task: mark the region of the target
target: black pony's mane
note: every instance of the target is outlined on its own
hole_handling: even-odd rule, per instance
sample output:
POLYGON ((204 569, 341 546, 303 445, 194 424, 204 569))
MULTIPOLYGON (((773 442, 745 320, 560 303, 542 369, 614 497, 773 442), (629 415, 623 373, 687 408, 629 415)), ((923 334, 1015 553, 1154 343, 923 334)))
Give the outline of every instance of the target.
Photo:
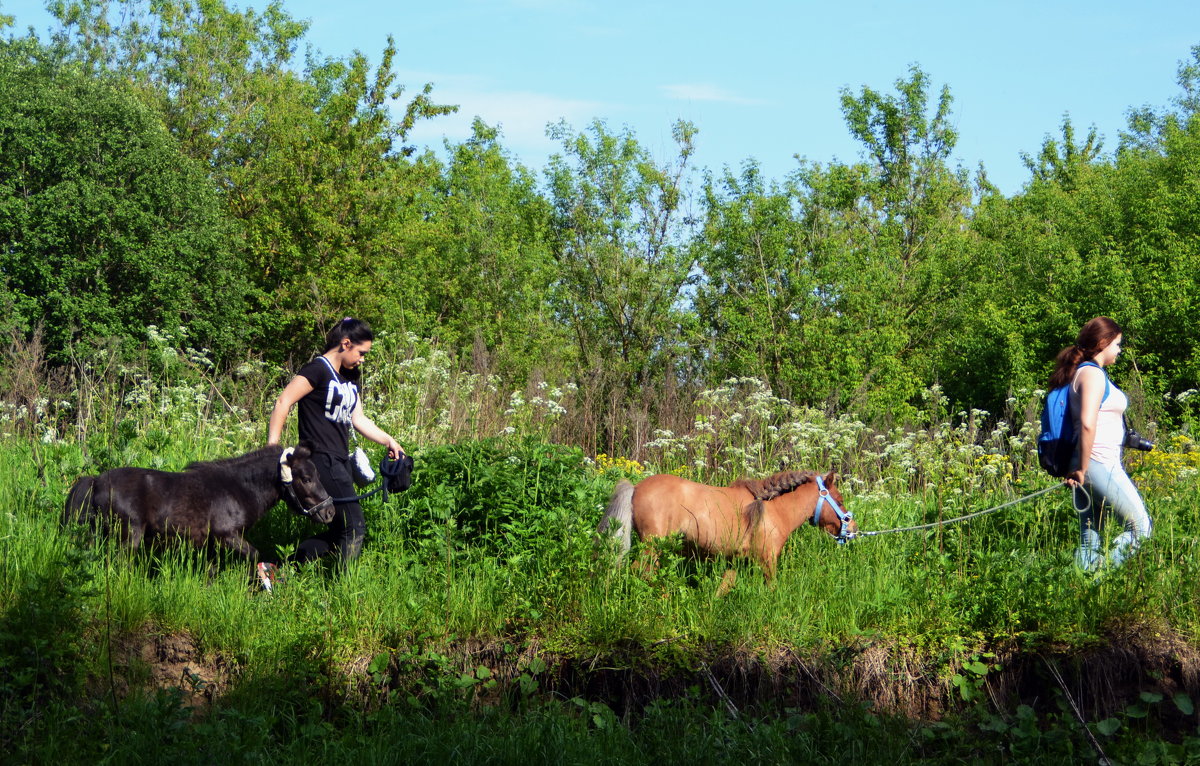
POLYGON ((260 469, 265 465, 270 466, 277 461, 282 449, 276 445, 272 445, 238 456, 207 461, 194 461, 186 465, 184 471, 209 471, 213 470, 227 472, 244 472, 247 468, 260 469), (271 460, 265 460, 269 453, 271 460))
POLYGON ((814 482, 818 474, 813 471, 783 471, 762 479, 739 479, 731 487, 742 487, 748 490, 757 501, 767 501, 794 490, 799 487, 814 482))

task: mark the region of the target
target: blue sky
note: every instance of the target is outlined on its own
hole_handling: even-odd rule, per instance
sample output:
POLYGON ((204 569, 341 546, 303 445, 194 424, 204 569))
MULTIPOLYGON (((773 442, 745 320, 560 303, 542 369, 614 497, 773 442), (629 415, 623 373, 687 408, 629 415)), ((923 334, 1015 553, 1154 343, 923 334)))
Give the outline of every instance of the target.
MULTIPOLYGON (((755 157, 768 177, 780 179, 799 166, 795 155, 819 162, 858 160, 860 147, 849 136, 840 113, 840 90, 867 87, 886 92, 916 63, 930 76, 935 89, 948 84, 955 99, 953 115, 960 136, 953 161, 973 170, 982 162, 992 180, 1007 194, 1018 192, 1028 176, 1019 154, 1037 152, 1047 134, 1057 136, 1064 113, 1070 115, 1079 133, 1094 125, 1112 150, 1130 107, 1167 105, 1177 94, 1176 69, 1200 40, 1200 2, 1193 0, 990 2, 785 2, 778 0, 667 2, 612 0, 440 0, 418 3, 365 0, 283 0, 291 15, 312 22, 307 41, 328 56, 344 56, 357 48, 376 63, 390 32, 398 42, 396 69, 411 91, 431 81, 438 101, 461 105, 460 114, 421 125, 413 138, 433 147, 466 138, 474 115, 502 128, 502 143, 525 165, 538 170, 558 147, 545 136, 546 124, 564 119, 578 130, 600 117, 614 130, 627 126, 660 161, 672 156, 671 125, 682 117, 698 127, 696 166, 718 171, 755 157)), ((39 0, 0 0, 0 12, 15 16, 17 28, 44 31, 50 22, 39 0)))

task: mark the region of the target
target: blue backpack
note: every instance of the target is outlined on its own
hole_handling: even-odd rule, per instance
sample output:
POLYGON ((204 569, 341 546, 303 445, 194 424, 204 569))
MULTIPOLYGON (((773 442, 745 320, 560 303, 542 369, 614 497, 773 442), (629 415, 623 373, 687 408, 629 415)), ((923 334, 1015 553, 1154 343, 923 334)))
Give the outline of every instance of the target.
MULTIPOLYGON (((1069 405, 1070 382, 1047 393, 1041 417, 1041 430, 1037 443, 1037 450, 1040 464, 1052 477, 1065 478, 1069 472, 1076 450, 1078 438, 1074 421, 1070 416, 1069 405)), ((1109 394, 1109 381, 1105 373, 1105 389, 1101 404, 1106 400, 1109 394)), ((1100 367, 1093 362, 1086 361, 1078 365, 1100 367)))

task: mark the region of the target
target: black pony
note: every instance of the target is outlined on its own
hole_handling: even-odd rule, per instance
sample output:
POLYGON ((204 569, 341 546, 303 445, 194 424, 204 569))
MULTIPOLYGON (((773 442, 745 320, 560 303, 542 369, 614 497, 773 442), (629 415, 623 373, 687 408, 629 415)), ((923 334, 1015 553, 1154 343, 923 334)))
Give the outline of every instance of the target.
POLYGON ((76 520, 109 529, 118 522, 123 540, 130 550, 137 548, 145 536, 177 536, 202 547, 210 538, 252 560, 257 558, 257 551, 241 535, 282 498, 294 511, 326 524, 333 519, 333 500, 322 485, 311 459, 311 446, 303 441, 298 447, 285 449, 276 444, 233 458, 207 462, 194 462, 179 473, 132 467, 115 468, 97 476, 83 476, 72 486, 63 513, 63 524, 76 520))

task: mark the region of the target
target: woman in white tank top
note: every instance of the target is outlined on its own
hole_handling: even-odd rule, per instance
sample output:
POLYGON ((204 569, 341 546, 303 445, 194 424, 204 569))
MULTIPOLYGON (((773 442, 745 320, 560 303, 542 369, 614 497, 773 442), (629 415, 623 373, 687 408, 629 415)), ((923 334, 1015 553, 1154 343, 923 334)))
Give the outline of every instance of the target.
POLYGON ((1151 522, 1139 493, 1122 467, 1121 458, 1125 438, 1124 415, 1128 402, 1127 396, 1109 381, 1103 368, 1112 364, 1120 354, 1123 331, 1114 321, 1106 317, 1096 317, 1083 326, 1074 345, 1064 349, 1058 354, 1055 371, 1050 380, 1051 390, 1070 382, 1070 406, 1079 436, 1078 451, 1066 482, 1074 488, 1075 504, 1080 524, 1080 546, 1076 553, 1076 564, 1091 572, 1103 564, 1100 531, 1105 511, 1114 511, 1124 524, 1125 530, 1115 538, 1107 559, 1109 566, 1119 566, 1151 533, 1151 522))

